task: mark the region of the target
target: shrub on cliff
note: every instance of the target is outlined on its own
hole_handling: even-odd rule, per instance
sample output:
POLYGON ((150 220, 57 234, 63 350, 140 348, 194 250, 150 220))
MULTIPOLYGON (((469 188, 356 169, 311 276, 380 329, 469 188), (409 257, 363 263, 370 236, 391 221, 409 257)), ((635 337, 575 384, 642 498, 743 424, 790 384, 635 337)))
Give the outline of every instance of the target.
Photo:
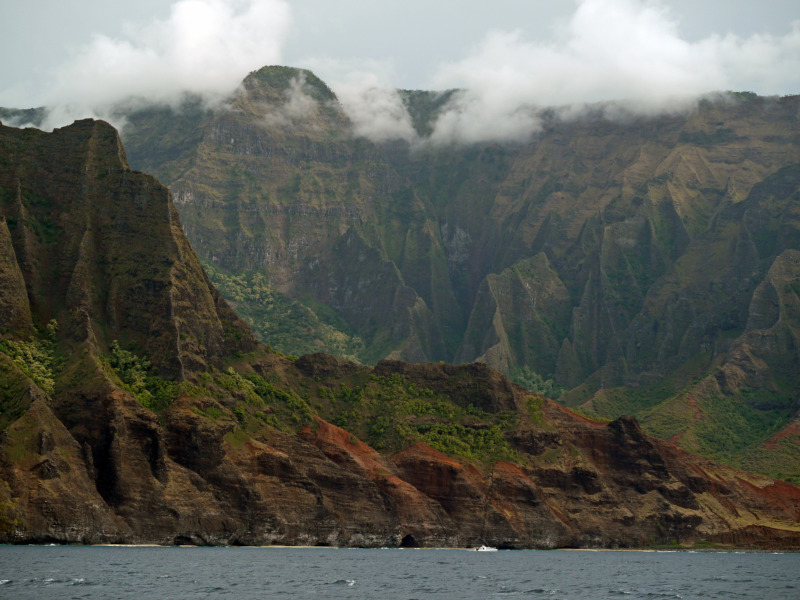
POLYGON ((55 391, 54 372, 58 365, 55 349, 56 334, 58 327, 57 321, 53 319, 48 324, 45 334, 37 337, 33 336, 27 341, 15 340, 0 340, 0 351, 8 355, 24 374, 32 380, 46 393, 52 395, 55 391))
POLYGON ((151 366, 150 362, 129 351, 122 349, 115 339, 111 344, 108 364, 122 383, 122 388, 131 393, 138 402, 143 406, 154 411, 160 411, 166 409, 178 395, 178 388, 176 384, 159 377, 151 372, 151 366))

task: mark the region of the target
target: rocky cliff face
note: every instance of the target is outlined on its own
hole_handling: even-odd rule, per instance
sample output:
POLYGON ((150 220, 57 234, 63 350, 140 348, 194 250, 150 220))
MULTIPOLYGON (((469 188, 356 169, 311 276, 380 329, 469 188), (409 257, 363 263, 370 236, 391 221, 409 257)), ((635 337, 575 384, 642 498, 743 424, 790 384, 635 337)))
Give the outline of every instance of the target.
POLYGON ((187 143, 180 154, 164 162, 157 161, 149 134, 153 119, 165 118, 163 114, 133 114, 131 148, 155 174, 176 173, 168 180, 190 241, 204 259, 225 273, 242 274, 258 272, 266 275, 273 292, 313 301, 310 307, 325 306, 336 318, 330 323, 363 340, 362 359, 372 363, 393 353, 408 359, 447 358, 441 326, 448 321, 443 308, 455 302, 447 286, 437 286, 430 277, 431 272, 447 280, 445 261, 428 208, 418 200, 409 182, 400 176, 375 146, 352 139, 349 122, 328 87, 310 72, 274 66, 250 74, 226 110, 210 113, 197 126, 201 136, 196 142, 187 143))
MULTIPOLYGON (((208 282, 182 232, 168 192, 151 177, 129 170, 115 131, 102 122, 84 121, 51 133, 0 127, 2 279, 8 284, 0 288, 0 541, 9 542, 212 544, 305 544, 365 546, 466 546, 489 542, 502 547, 627 546, 712 543, 768 547, 800 547, 800 488, 712 463, 645 435, 631 417, 604 425, 579 416, 513 383, 487 365, 410 364, 385 360, 371 369, 318 353, 291 360, 260 347, 208 282)), ((546 260, 528 265, 533 272, 548 273, 546 260)), ((775 268, 771 281, 780 281, 782 270, 775 268)))
MULTIPOLYGON (((784 477, 799 478, 794 442, 782 441, 785 454, 778 461, 747 455, 754 442, 763 443, 797 418, 797 351, 786 341, 755 351, 754 342, 776 310, 752 319, 749 311, 774 297, 762 283, 785 252, 798 250, 797 204, 800 163, 799 97, 763 98, 745 93, 704 100, 683 115, 606 119, 601 108, 568 121, 543 112, 544 128, 530 143, 412 148, 401 142, 373 144, 357 137, 329 89, 309 72, 270 66, 250 75, 227 111, 129 114, 133 126, 126 135, 134 161, 165 177, 174 192, 190 239, 204 259, 218 269, 216 281, 267 341, 290 353, 322 349, 372 364, 383 358, 464 362, 482 360, 528 386, 552 394, 571 389, 564 402, 611 418, 634 412, 650 432, 670 437, 678 433, 664 424, 690 393, 708 419, 678 418, 686 434, 675 440, 695 451, 784 477), (737 386, 694 385, 742 360, 743 352, 752 357, 737 386), (728 442, 709 426, 724 403, 742 424, 728 442), (775 401, 752 403, 741 390, 759 390, 774 395, 775 401), (271 294, 252 294, 254 272, 264 276, 271 294), (177 124, 191 119, 192 138, 177 124)), ((424 135, 448 97, 410 91, 402 94, 419 134, 424 135)), ((794 329, 792 313, 783 311, 780 329, 794 329)))
POLYGON ((130 170, 117 132, 105 123, 86 120, 47 135, 39 131, 2 128, 0 142, 6 159, 0 169, 1 242, 5 248, 3 277, 9 281, 3 295, 12 330, 30 332, 55 318, 70 343, 96 354, 117 338, 151 356, 162 374, 182 380, 185 369, 202 368, 210 358, 230 351, 234 344, 256 347, 252 335, 210 285, 184 234, 167 189, 150 177, 130 170))

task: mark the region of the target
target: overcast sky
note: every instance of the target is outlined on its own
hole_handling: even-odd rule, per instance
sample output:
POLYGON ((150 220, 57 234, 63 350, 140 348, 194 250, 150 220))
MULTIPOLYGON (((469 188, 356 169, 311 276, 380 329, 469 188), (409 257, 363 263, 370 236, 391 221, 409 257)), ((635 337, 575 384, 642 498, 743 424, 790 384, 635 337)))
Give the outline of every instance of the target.
POLYGON ((184 89, 207 94, 228 94, 248 72, 270 63, 311 68, 356 110, 368 103, 393 102, 363 90, 384 86, 414 89, 467 88, 474 91, 442 127, 456 131, 477 114, 504 114, 511 130, 526 125, 518 107, 630 99, 648 107, 661 107, 665 102, 714 90, 751 90, 763 94, 800 94, 800 0, 380 0, 87 0, 0 0, 0 106, 70 105, 70 117, 81 111, 99 112, 101 107, 131 95, 168 102, 184 89))

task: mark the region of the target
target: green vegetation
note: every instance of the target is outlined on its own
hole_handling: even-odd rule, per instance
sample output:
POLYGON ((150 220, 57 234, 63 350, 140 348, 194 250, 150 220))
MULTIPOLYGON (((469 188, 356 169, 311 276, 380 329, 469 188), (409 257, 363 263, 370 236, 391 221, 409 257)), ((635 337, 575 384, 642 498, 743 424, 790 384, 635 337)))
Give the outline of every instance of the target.
POLYGON ((770 446, 770 450, 764 447, 765 441, 789 424, 796 414, 798 406, 793 389, 793 377, 776 368, 771 372, 778 388, 772 390, 763 388, 751 389, 743 388, 737 393, 708 396, 697 387, 707 375, 711 360, 710 353, 698 353, 672 373, 650 385, 610 388, 595 392, 590 398, 581 397, 568 404, 575 406, 576 401, 591 418, 617 418, 623 415, 633 415, 648 434, 664 439, 672 439, 688 450, 739 468, 794 482, 800 482, 800 443, 792 435, 770 446))
POLYGON ((771 443, 769 449, 763 446, 747 448, 738 455, 733 462, 735 466, 749 472, 768 474, 773 477, 796 484, 800 486, 800 438, 791 435, 771 443))
POLYGON ((235 420, 240 428, 247 430, 257 430, 264 426, 268 426, 287 432, 293 432, 312 422, 313 412, 305 400, 287 386, 281 386, 276 375, 269 378, 253 373, 241 373, 230 367, 223 371, 213 367, 198 375, 195 383, 183 382, 180 386, 181 394, 191 399, 213 399, 215 404, 204 403, 202 409, 196 404, 194 409, 197 413, 213 420, 228 418, 235 420))
POLYGON ((52 395, 55 391, 55 372, 63 361, 56 355, 56 333, 59 325, 56 320, 51 320, 47 326, 45 335, 32 336, 28 341, 0 340, 0 351, 10 357, 18 368, 41 388, 45 393, 52 395))
POLYGON ((28 391, 30 384, 29 380, 11 360, 5 360, 0 356, 0 432, 8 426, 22 416, 30 404, 30 398, 28 391))
POLYGON ((797 407, 790 395, 764 390, 742 390, 738 395, 695 396, 692 384, 700 381, 696 375, 681 389, 675 389, 675 374, 652 385, 635 388, 616 388, 605 390, 592 397, 590 414, 594 419, 601 416, 615 418, 629 413, 637 418, 646 432, 662 439, 670 439, 678 435, 680 444, 688 450, 740 468, 794 482, 800 482, 800 445, 791 437, 781 441, 770 450, 763 448, 764 441, 787 425, 796 413, 797 407))
POLYGON ((674 395, 675 391, 667 381, 663 380, 655 384, 646 386, 610 388, 594 395, 591 402, 592 408, 586 411, 589 415, 614 419, 624 415, 642 415, 648 409, 659 405, 674 395))
POLYGON ((555 384, 552 378, 546 380, 539 374, 528 366, 523 364, 523 366, 510 368, 509 379, 535 393, 542 396, 553 399, 558 399, 567 391, 565 387, 555 384))
POLYGON ((519 424, 519 416, 512 413, 490 414, 471 405, 464 407, 458 405, 444 395, 439 395, 427 388, 419 387, 398 373, 386 377, 373 375, 353 385, 340 384, 336 390, 324 385, 317 389, 317 396, 331 400, 334 424, 354 433, 380 451, 397 451, 417 441, 421 441, 448 455, 478 462, 489 463, 499 459, 520 462, 520 456, 509 445, 503 433, 519 424))
POLYGON ((699 449, 702 454, 723 462, 734 463, 741 450, 759 444, 786 425, 796 410, 789 402, 784 407, 762 410, 751 407, 741 397, 715 396, 705 400, 703 407, 704 419, 696 425, 695 429, 699 444, 699 449))
POLYGON ((111 343, 108 365, 121 382, 124 389, 132 394, 141 405, 155 412, 160 412, 169 407, 179 394, 179 388, 176 383, 163 379, 153 372, 150 363, 131 352, 121 348, 116 340, 111 343))
POLYGON ((158 413, 168 409, 179 396, 185 398, 196 413, 211 420, 230 419, 236 421, 240 429, 258 429, 266 425, 287 432, 293 432, 310 423, 314 414, 306 402, 287 386, 281 387, 275 379, 266 378, 254 373, 241 373, 232 367, 222 370, 210 366, 206 371, 196 374, 192 381, 174 382, 163 379, 154 372, 149 361, 128 350, 123 349, 115 339, 110 346, 110 356, 100 358, 112 374, 117 377, 122 388, 131 393, 142 406, 158 413))
POLYGON ((501 459, 519 463, 520 457, 517 452, 510 448, 507 441, 503 435, 503 428, 499 425, 493 425, 486 429, 465 426, 455 423, 441 423, 434 423, 429 426, 417 426, 417 433, 428 445, 449 455, 460 456, 473 461, 489 462, 501 459))
MULTIPOLYGON (((685 445, 689 450, 729 464, 740 465, 744 457, 752 455, 753 449, 761 445, 765 440, 788 424, 796 409, 790 399, 776 395, 774 404, 769 408, 756 408, 747 404, 747 394, 735 396, 724 396, 720 395, 704 398, 698 403, 685 395, 679 396, 660 406, 641 411, 638 415, 645 430, 655 436, 668 439, 676 435, 689 433, 689 441, 685 445)), ((777 475, 773 470, 759 471, 777 475)))
MULTIPOLYGON (((798 222, 791 208, 797 203, 796 166, 785 150, 792 145, 791 133, 775 127, 784 113, 750 92, 730 94, 738 102, 704 100, 697 115, 620 124, 601 119, 567 125, 551 114, 535 146, 496 143, 432 146, 412 152, 402 143, 376 144, 352 134, 328 87, 307 71, 268 66, 249 75, 246 93, 232 99, 235 110, 139 111, 124 134, 132 164, 173 181, 184 223, 206 265, 211 280, 266 344, 291 356, 320 351, 362 363, 372 363, 389 355, 416 360, 468 361, 488 355, 495 365, 514 364, 510 378, 537 393, 573 404, 591 400, 584 410, 599 416, 637 415, 649 432, 679 439, 693 449, 730 457, 753 444, 753 432, 773 430, 759 422, 740 433, 701 431, 694 426, 694 402, 681 395, 695 376, 655 379, 685 359, 685 352, 704 347, 710 357, 696 372, 708 375, 711 352, 720 360, 743 334, 753 290, 778 254, 798 247, 798 222), (304 78, 303 91, 323 104, 301 129, 264 128, 264 100, 279 106, 289 90, 304 78), (651 386, 596 390, 599 371, 606 386, 653 375, 651 386), (291 298, 270 287, 279 279, 294 294, 291 298), (753 159, 764 169, 736 168, 753 159), (740 152, 743 139, 753 151, 746 157, 740 152), (311 298, 329 298, 330 306, 317 305, 311 298), (564 397, 559 383, 574 388, 564 397)), ((444 106, 458 98, 459 91, 400 91, 416 131, 427 136, 444 106)), ((727 414, 732 428, 747 415, 727 414)), ((787 269, 786 287, 797 286, 787 269)), ((778 307, 788 307, 783 296, 779 289, 778 307)), ((777 362, 766 361, 773 377, 777 362)))
POLYGON ((253 373, 244 376, 251 385, 254 393, 259 399, 262 406, 269 410, 255 413, 256 418, 276 428, 286 431, 294 430, 311 422, 313 413, 307 402, 290 389, 278 387, 273 381, 253 373))
POLYGON ((266 277, 261 273, 247 272, 233 276, 207 263, 202 263, 210 279, 227 300, 232 303, 239 315, 247 321, 259 339, 273 348, 288 355, 300 355, 315 352, 327 352, 357 363, 362 363, 365 349, 360 337, 346 333, 348 327, 328 306, 316 305, 315 309, 276 291, 270 286, 266 277))
POLYGON ((526 401, 526 407, 529 420, 535 426, 544 429, 554 429, 555 427, 546 420, 542 408, 545 400, 540 396, 530 396, 526 401))

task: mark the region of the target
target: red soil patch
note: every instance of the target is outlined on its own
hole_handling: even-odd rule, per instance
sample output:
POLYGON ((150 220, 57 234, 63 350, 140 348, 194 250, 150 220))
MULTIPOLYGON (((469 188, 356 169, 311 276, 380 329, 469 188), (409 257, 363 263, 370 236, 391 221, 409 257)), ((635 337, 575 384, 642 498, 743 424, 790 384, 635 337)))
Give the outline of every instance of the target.
POLYGON ((553 402, 549 402, 549 405, 558 409, 563 413, 575 419, 585 423, 596 427, 600 427, 605 426, 605 424, 592 419, 588 417, 575 412, 566 407, 557 404, 553 402))
POLYGON ((774 434, 764 443, 764 447, 769 450, 773 450, 778 442, 790 436, 800 436, 800 423, 796 420, 774 434))
POLYGON ((694 421, 702 421, 702 414, 699 408, 697 401, 693 393, 688 393, 684 398, 687 403, 692 410, 693 414, 694 421))
POLYGON ((769 485, 762 488, 740 477, 736 477, 736 481, 742 488, 747 490, 755 496, 761 499, 760 504, 763 506, 770 506, 772 514, 776 513, 776 509, 781 509, 785 512, 788 512, 790 517, 795 520, 800 520, 800 487, 779 480, 775 480, 769 485))
POLYGON ((413 458, 418 460, 423 459, 432 462, 444 464, 460 470, 464 467, 458 462, 439 451, 422 442, 418 442, 396 454, 395 457, 399 459, 404 459, 413 458))
POLYGON ((388 470, 387 465, 381 455, 369 445, 363 442, 350 433, 315 416, 316 426, 316 432, 310 427, 304 428, 302 435, 312 442, 331 458, 340 453, 350 458, 365 471, 373 474, 378 470, 388 470))
POLYGON ((506 461, 497 461, 494 465, 494 471, 496 475, 505 474, 518 477, 527 479, 527 475, 518 467, 515 465, 506 461))

